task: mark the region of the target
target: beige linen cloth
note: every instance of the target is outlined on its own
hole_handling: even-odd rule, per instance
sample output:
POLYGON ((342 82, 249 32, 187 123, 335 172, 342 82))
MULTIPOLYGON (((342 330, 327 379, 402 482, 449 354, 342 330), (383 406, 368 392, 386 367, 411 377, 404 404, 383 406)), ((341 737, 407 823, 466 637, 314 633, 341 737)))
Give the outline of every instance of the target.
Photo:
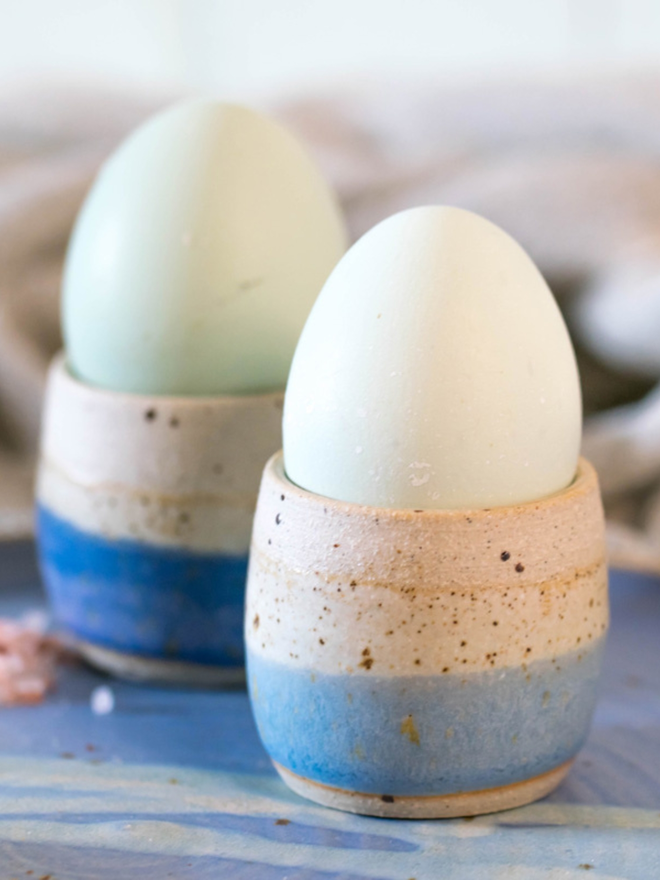
MULTIPOLYGON (((502 226, 523 244, 544 272, 570 324, 581 368, 586 415, 584 450, 599 470, 608 514, 612 562, 660 572, 660 383, 660 300, 660 77, 498 83, 458 87, 396 84, 381 82, 269 107, 304 138, 339 192, 354 238, 392 212, 418 204, 443 203, 474 209, 502 226)), ((61 344, 58 322, 59 279, 66 242, 78 207, 101 161, 127 131, 166 100, 74 91, 35 89, 0 93, 0 538, 28 535, 32 527, 32 478, 38 442, 39 417, 47 363, 61 344)))

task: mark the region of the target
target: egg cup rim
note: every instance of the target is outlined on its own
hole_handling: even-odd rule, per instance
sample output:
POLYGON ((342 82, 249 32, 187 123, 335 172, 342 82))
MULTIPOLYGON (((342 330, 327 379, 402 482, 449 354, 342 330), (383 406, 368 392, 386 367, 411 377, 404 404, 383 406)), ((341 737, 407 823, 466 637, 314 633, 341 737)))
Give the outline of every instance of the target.
POLYGON ((202 405, 237 405, 250 406, 269 403, 283 398, 284 388, 274 391, 245 394, 212 394, 194 395, 146 393, 114 390, 87 382, 75 375, 72 371, 67 359, 67 352, 63 349, 54 356, 49 372, 60 381, 81 392, 101 395, 109 400, 124 400, 128 403, 147 406, 155 401, 160 403, 167 402, 174 404, 178 407, 194 407, 202 405))
POLYGON ((278 483, 283 490, 298 497, 302 501, 307 501, 327 507, 331 506, 337 511, 373 517, 383 517, 404 522, 422 518, 442 522, 463 519, 467 516, 474 520, 485 519, 514 513, 520 515, 536 513, 560 506, 569 506, 585 496, 599 490, 597 473, 593 465, 583 456, 579 456, 575 476, 567 486, 541 499, 507 505, 499 505, 486 508, 462 508, 421 509, 405 508, 400 509, 374 506, 336 499, 318 494, 297 485, 287 476, 284 466, 283 450, 278 450, 267 462, 264 469, 264 476, 278 483))

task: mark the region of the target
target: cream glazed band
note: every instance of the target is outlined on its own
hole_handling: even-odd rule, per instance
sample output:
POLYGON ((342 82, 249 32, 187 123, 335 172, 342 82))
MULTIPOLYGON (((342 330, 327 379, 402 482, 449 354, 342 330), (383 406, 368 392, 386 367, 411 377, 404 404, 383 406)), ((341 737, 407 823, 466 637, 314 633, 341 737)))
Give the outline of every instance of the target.
POLYGON ((374 815, 427 817, 463 815, 510 807, 541 797, 558 784, 588 733, 608 620, 607 580, 603 515, 595 470, 582 458, 575 480, 567 489, 538 502, 486 510, 388 510, 334 501, 302 490, 286 478, 280 452, 265 467, 254 526, 246 607, 248 681, 260 736, 279 771, 293 789, 323 804, 374 815))
POLYGON ((237 397, 174 397, 116 393, 86 385, 70 375, 63 357, 58 355, 51 368, 48 381, 37 484, 37 531, 41 565, 56 620, 76 636, 93 661, 114 671, 136 677, 214 680, 241 678, 244 657, 242 635, 245 577, 253 514, 263 462, 281 442, 282 393, 237 397))

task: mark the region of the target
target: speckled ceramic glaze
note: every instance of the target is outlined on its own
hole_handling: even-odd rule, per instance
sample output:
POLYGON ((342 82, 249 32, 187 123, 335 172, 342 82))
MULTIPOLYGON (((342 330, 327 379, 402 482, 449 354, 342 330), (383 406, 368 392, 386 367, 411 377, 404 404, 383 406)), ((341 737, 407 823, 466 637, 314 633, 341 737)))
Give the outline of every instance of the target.
POLYGON ((395 511, 333 501, 299 489, 285 477, 280 453, 270 460, 264 474, 255 521, 248 582, 246 625, 249 689, 260 736, 283 779, 297 792, 328 806, 380 816, 425 817, 468 815, 516 806, 544 796, 560 782, 586 737, 594 707, 602 651, 608 623, 607 581, 603 515, 595 471, 582 459, 575 481, 565 490, 537 503, 475 511, 395 511))
POLYGON ((282 394, 244 397, 175 398, 124 394, 93 388, 72 378, 61 357, 52 366, 47 391, 37 492, 38 543, 42 570, 56 621, 74 635, 91 662, 119 674, 136 677, 220 683, 243 677, 243 610, 248 546, 260 475, 265 460, 280 443, 282 394))

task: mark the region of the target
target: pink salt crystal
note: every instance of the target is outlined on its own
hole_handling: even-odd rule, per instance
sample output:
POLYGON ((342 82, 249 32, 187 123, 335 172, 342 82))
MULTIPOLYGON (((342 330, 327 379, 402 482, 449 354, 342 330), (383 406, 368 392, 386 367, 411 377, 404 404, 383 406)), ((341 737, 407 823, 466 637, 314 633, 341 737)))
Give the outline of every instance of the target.
POLYGON ((0 618, 0 705, 10 705, 33 704, 41 701, 55 682, 55 672, 57 661, 64 655, 64 649, 57 640, 36 628, 34 616, 23 622, 0 618))

